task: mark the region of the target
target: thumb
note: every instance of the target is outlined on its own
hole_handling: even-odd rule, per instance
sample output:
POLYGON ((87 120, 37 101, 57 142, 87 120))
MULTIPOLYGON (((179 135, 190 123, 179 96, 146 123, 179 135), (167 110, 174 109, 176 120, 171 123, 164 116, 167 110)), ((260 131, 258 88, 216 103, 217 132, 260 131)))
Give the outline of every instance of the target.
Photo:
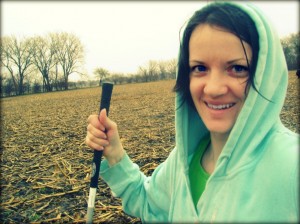
POLYGON ((105 128, 107 130, 111 129, 113 126, 113 122, 108 118, 106 109, 105 108, 101 110, 100 113, 99 118, 100 122, 105 128))

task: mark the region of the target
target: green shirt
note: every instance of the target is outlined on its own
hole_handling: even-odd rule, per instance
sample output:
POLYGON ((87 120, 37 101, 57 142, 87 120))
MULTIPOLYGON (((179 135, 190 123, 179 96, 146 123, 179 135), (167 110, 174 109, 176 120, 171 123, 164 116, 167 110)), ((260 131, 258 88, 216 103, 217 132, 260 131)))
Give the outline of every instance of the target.
POLYGON ((195 207, 197 206, 198 201, 200 198, 205 188, 206 184, 207 181, 210 175, 210 174, 206 172, 203 168, 201 164, 201 159, 204 153, 210 142, 210 138, 209 135, 205 137, 201 140, 201 141, 198 148, 194 154, 189 167, 189 175, 191 191, 193 200, 195 207))

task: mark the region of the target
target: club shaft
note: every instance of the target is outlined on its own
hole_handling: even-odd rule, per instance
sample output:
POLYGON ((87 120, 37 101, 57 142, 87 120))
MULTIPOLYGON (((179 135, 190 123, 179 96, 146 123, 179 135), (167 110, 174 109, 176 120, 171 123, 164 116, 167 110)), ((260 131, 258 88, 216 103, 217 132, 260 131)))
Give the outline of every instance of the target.
MULTIPOLYGON (((103 151, 94 150, 94 153, 92 167, 92 172, 90 184, 90 189, 88 202, 87 217, 87 223, 89 224, 93 222, 93 217, 95 205, 96 191, 98 187, 99 174, 100 172, 101 160, 103 153, 103 151)), ((109 110, 111 97, 112 93, 113 85, 112 83, 103 83, 102 88, 102 93, 100 103, 100 107, 99 114, 102 109, 106 109, 107 113, 107 117, 109 110)))

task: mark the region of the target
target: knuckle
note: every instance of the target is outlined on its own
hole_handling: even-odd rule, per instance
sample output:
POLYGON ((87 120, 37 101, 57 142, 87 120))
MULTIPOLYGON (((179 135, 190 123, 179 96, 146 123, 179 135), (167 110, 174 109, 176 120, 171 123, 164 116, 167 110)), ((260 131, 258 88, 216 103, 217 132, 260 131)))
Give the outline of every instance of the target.
POLYGON ((91 142, 89 138, 87 136, 85 140, 86 146, 87 144, 90 148, 91 146, 91 142))
POLYGON ((97 117, 97 115, 96 115, 89 115, 89 117, 87 119, 87 123, 92 123, 94 119, 95 121, 95 117, 97 117))
POLYGON ((93 135, 88 133, 86 137, 86 142, 89 142, 87 143, 92 144, 94 141, 95 143, 96 137, 93 135))
POLYGON ((92 115, 90 115, 87 119, 87 121, 89 124, 92 118, 92 115))
POLYGON ((91 129, 91 124, 88 124, 87 127, 87 131, 90 131, 91 129))
POLYGON ((97 139, 94 135, 90 135, 89 138, 89 139, 91 142, 95 142, 96 138, 97 139))
POLYGON ((112 121, 111 125, 113 129, 117 129, 117 123, 113 121, 112 121))

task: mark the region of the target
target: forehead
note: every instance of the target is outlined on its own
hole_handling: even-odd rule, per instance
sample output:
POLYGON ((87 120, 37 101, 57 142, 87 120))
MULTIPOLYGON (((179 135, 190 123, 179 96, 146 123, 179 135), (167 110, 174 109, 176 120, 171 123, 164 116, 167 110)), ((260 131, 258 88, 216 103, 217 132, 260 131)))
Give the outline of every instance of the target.
MULTIPOLYGON (((243 46, 240 39, 235 35, 228 31, 222 28, 205 24, 201 24, 196 27, 192 33, 189 43, 189 49, 190 57, 205 56, 214 54, 215 57, 219 56, 227 57, 225 56, 232 57, 240 57, 244 55, 244 51, 243 46)), ((251 47, 245 42, 243 42, 247 55, 251 56, 251 47)))

